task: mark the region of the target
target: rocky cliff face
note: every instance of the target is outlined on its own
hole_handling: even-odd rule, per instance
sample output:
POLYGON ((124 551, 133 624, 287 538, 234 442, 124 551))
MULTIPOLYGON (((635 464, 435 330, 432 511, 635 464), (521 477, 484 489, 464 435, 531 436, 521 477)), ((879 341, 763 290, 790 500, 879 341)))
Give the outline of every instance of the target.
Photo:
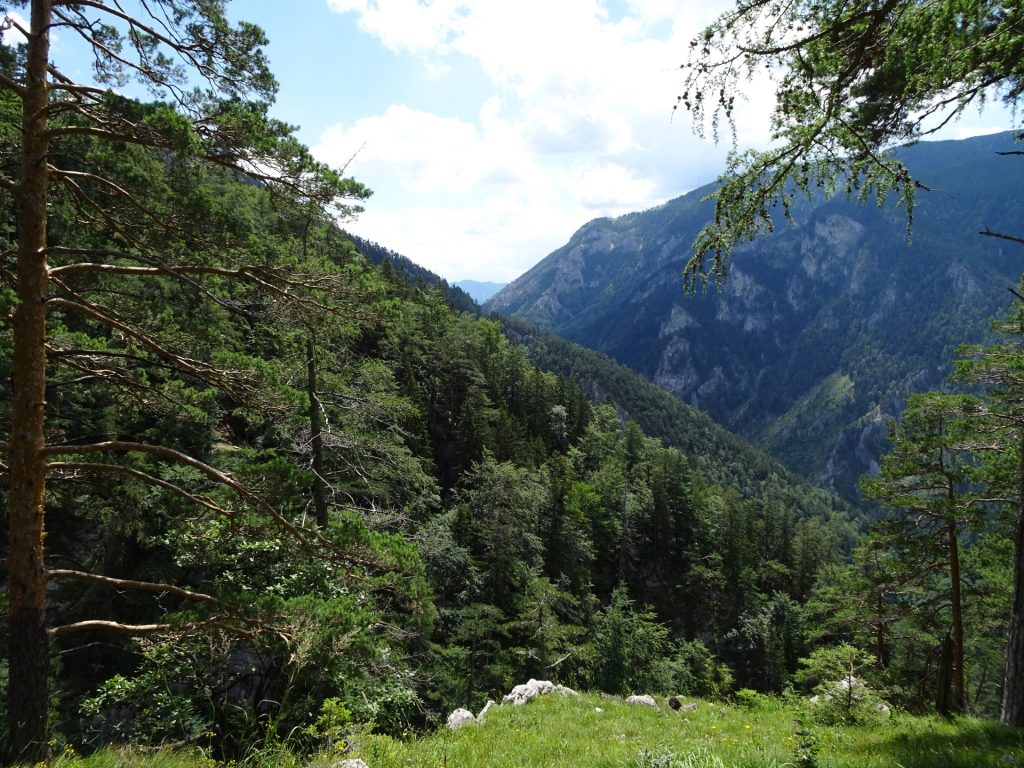
POLYGON ((683 296, 681 274, 693 238, 713 211, 702 189, 646 212, 588 223, 560 248, 493 298, 487 309, 516 316, 612 356, 764 448, 807 477, 849 498, 856 496, 858 476, 874 468, 885 443, 885 418, 895 414, 908 393, 941 385, 958 344, 986 337, 989 317, 1003 312, 1024 263, 1024 248, 977 234, 985 229, 1021 234, 1017 202, 1024 197, 1024 175, 1015 172, 1021 160, 995 154, 1012 146, 1012 138, 1004 134, 958 142, 925 143, 902 151, 909 166, 927 185, 943 192, 921 193, 909 243, 905 213, 891 206, 857 205, 842 197, 805 203, 796 210, 796 222, 735 252, 727 283, 702 295, 683 296))

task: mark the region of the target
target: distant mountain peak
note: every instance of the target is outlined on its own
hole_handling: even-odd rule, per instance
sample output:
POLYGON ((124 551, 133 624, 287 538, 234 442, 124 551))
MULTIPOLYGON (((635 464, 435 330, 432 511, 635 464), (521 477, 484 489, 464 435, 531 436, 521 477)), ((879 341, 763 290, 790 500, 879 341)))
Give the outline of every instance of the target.
POLYGON ((723 290, 695 296, 683 295, 681 275, 694 237, 714 213, 705 187, 643 212, 588 222, 567 242, 491 299, 488 309, 530 322, 617 359, 756 443, 805 476, 851 499, 856 497, 859 474, 871 470, 884 446, 884 415, 895 415, 907 394, 940 385, 950 369, 954 349, 961 343, 982 340, 989 332, 988 318, 1004 311, 1007 285, 1014 285, 1021 272, 1021 250, 976 234, 985 228, 1022 235, 1017 201, 1024 198, 1024 178, 1000 151, 1016 148, 1013 132, 958 141, 924 142, 898 151, 914 175, 937 192, 920 192, 909 242, 906 215, 892 203, 860 205, 841 195, 798 202, 793 223, 736 250, 723 290))
POLYGON ((466 279, 455 282, 454 285, 462 289, 480 304, 483 304, 505 287, 507 283, 480 281, 466 279))

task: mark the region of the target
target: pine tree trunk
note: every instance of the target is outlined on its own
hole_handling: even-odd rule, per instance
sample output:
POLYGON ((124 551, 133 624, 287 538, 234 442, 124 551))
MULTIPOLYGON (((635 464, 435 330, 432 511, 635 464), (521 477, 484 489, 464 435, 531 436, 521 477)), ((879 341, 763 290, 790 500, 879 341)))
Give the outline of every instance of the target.
POLYGON ((966 710, 966 701, 964 667, 964 632, 962 610, 960 564, 957 530, 955 520, 948 523, 948 542, 950 563, 952 626, 952 676, 950 682, 949 702, 951 712, 959 714, 966 710))
POLYGON ((38 0, 32 4, 26 82, 23 103, 21 182, 15 193, 18 226, 17 305, 13 320, 14 325, 12 421, 10 447, 9 536, 8 580, 10 649, 9 658, 9 724, 11 761, 31 763, 47 759, 47 729, 49 653, 46 623, 46 578, 43 566, 45 459, 44 453, 46 305, 48 278, 46 261, 47 231, 48 140, 46 136, 48 93, 47 74, 50 9, 47 0, 38 0))
MULTIPOLYGON (((1024 728, 1024 561, 1024 489, 1024 454, 1022 452, 1020 474, 1020 499, 1014 537, 1014 576, 1012 606, 1009 624, 1000 721, 1005 724, 1024 728)), ((1024 444, 1020 448, 1024 452, 1024 444)))

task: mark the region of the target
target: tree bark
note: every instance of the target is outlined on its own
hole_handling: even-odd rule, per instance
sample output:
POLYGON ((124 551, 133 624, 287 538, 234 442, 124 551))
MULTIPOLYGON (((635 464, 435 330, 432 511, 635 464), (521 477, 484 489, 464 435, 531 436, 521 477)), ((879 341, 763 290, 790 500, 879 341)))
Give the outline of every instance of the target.
POLYGON ((324 465, 322 427, 319 399, 317 389, 315 346, 312 335, 306 341, 307 365, 307 381, 309 408, 309 418, 311 435, 312 469, 314 475, 313 484, 313 496, 316 522, 319 528, 324 529, 328 526, 328 513, 326 493, 326 483, 324 479, 324 465))
POLYGON ((952 617, 952 676, 950 682, 951 688, 949 698, 950 710, 954 713, 962 713, 966 708, 965 678, 964 671, 964 632, 962 611, 961 582, 957 528, 955 520, 950 520, 947 528, 950 565, 950 590, 952 617))
POLYGON ((44 453, 46 306, 48 287, 47 261, 48 141, 46 135, 48 95, 47 70, 51 12, 49 0, 37 0, 32 3, 25 89, 23 95, 21 178, 15 192, 18 243, 12 386, 12 421, 10 447, 9 536, 8 581, 10 650, 9 655, 9 703, 10 761, 32 763, 47 760, 47 732, 49 652, 46 624, 46 578, 43 565, 44 539, 44 499, 46 460, 44 453))
POLYGON ((1018 459, 1018 506, 1014 537, 1014 568, 1012 605, 1008 631, 1008 637, 1000 719, 1002 723, 1024 729, 1024 436, 1018 448, 1021 453, 1018 459))

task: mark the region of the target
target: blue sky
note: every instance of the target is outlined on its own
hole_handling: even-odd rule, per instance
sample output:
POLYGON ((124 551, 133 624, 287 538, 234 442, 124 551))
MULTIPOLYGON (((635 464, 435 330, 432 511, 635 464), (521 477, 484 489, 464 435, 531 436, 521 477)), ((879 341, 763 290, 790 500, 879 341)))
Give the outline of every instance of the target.
MULTIPOLYGON (((505 282, 515 277, 561 245, 587 220, 648 208, 713 180, 722 168, 727 146, 696 139, 684 115, 672 119, 682 57, 690 37, 729 4, 722 0, 291 0, 236 0, 228 5, 231 17, 259 23, 269 35, 268 57, 281 86, 273 115, 301 127, 298 135, 324 161, 341 166, 375 191, 363 214, 347 228, 404 254, 452 281, 467 278, 505 282)), ((772 88, 755 82, 737 115, 739 146, 765 146, 772 88)), ((991 109, 981 115, 971 114, 945 133, 948 138, 1012 127, 1005 110, 991 109)), ((59 37, 52 51, 55 63, 77 77, 88 77, 70 42, 59 37)))

